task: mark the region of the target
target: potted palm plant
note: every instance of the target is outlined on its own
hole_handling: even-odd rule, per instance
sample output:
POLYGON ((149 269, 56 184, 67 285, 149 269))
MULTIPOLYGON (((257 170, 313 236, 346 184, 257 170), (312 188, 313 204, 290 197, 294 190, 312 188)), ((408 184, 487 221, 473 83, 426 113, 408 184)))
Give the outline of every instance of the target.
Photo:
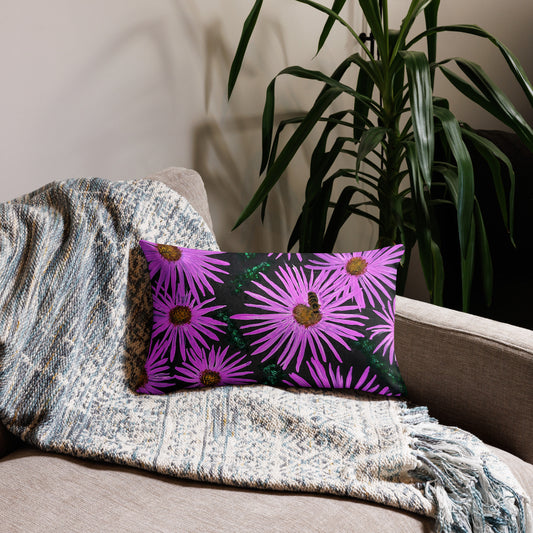
MULTIPOLYGON (((403 291, 412 249, 418 243, 421 263, 432 302, 442 306, 444 271, 435 211, 442 205, 452 205, 456 212, 461 264, 463 308, 468 309, 475 260, 480 262, 486 298, 490 300, 493 280, 491 255, 481 207, 476 195, 476 187, 494 187, 503 222, 512 240, 513 230, 514 175, 510 161, 502 151, 453 115, 446 100, 434 94, 435 75, 442 75, 461 93, 514 131, 528 148, 533 152, 533 131, 508 98, 476 63, 463 58, 437 59, 437 37, 443 34, 467 34, 490 41, 503 56, 532 106, 533 87, 519 61, 506 46, 478 26, 470 25, 437 26, 439 0, 412 0, 398 30, 389 28, 388 0, 357 0, 371 31, 377 54, 372 52, 359 34, 340 16, 347 0, 334 0, 331 8, 312 0, 294 0, 325 14, 325 23, 318 39, 317 53, 322 49, 334 24, 341 24, 361 50, 344 59, 329 74, 292 65, 284 69, 267 86, 262 123, 262 159, 260 171, 265 176, 236 223, 236 227, 262 206, 263 215, 269 193, 279 180, 310 133, 318 129, 320 135, 312 153, 302 208, 288 243, 289 251, 297 245, 301 252, 333 251, 340 229, 354 217, 370 217, 379 227, 378 246, 402 242, 407 250, 398 277, 398 293, 403 291), (275 81, 280 76, 291 76, 320 84, 319 94, 307 113, 275 123, 275 81), (470 154, 465 142, 484 158, 492 172, 492 184, 475 178, 470 154), (422 15, 425 21, 425 31, 412 36, 413 24, 422 15), (331 111, 342 95, 342 101, 351 100, 348 108, 331 111), (295 128, 287 138, 280 133, 288 126, 295 128), (346 81, 355 69, 356 84, 346 81), (349 182, 338 193, 337 181, 349 182), (421 42, 427 45, 426 53, 416 49, 421 42), (339 164, 350 157, 351 165, 339 164)), ((232 93, 264 1, 256 0, 244 24, 229 76, 228 98, 232 93)))

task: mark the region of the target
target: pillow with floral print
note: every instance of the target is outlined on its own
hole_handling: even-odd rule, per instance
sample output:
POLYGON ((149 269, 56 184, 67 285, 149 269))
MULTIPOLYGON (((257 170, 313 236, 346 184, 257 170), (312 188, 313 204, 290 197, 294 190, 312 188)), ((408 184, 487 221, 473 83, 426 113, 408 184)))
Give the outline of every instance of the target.
POLYGON ((397 269, 403 255, 403 245, 397 245, 369 251, 349 253, 230 253, 189 249, 173 245, 152 243, 144 240, 139 242, 146 258, 151 281, 153 304, 153 323, 150 347, 145 366, 146 379, 137 392, 148 394, 161 394, 183 388, 254 384, 267 384, 275 386, 355 389, 387 396, 399 396, 406 393, 394 352, 395 288, 397 269))

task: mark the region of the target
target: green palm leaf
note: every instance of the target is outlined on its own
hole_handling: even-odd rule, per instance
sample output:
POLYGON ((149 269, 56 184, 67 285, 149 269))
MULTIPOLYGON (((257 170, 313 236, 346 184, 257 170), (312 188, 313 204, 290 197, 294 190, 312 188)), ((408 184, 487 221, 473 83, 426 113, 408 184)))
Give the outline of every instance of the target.
POLYGON ((405 41, 408 34, 420 13, 435 0, 412 0, 409 7, 408 11, 401 24, 398 39, 392 52, 390 57, 394 58, 400 50, 404 48, 405 41))
MULTIPOLYGON (((424 16, 427 30, 437 26, 438 11, 440 4, 440 0, 433 0, 424 10, 424 16)), ((436 63, 437 38, 437 34, 434 33, 427 36, 427 40, 428 60, 430 64, 436 63)), ((433 87, 435 72, 432 68, 431 73, 432 85, 433 87)))
POLYGON ((503 123, 506 123, 507 118, 504 112, 493 102, 489 100, 475 87, 449 69, 444 66, 444 64, 452 60, 447 60, 436 65, 439 69, 452 84, 458 90, 471 100, 487 111, 503 123))
MULTIPOLYGON (((279 122, 274 139, 270 148, 270 153, 268 153, 268 148, 266 151, 266 156, 268 159, 268 163, 267 168, 270 168, 275 160, 280 137, 284 129, 288 125, 300 124, 305 118, 305 116, 298 116, 292 118, 283 120, 279 122)), ((266 142, 263 139, 263 157, 265 154, 265 146, 266 142)), ((260 175, 264 170, 263 162, 262 161, 260 175)))
POLYGON ((434 151, 434 135, 433 102, 429 64, 426 56, 421 52, 414 52, 410 51, 400 53, 405 62, 409 85, 409 97, 411 108, 411 112, 418 162, 423 178, 427 185, 431 186, 431 173, 434 151))
POLYGON ((312 202, 306 201, 302 209, 302 220, 300 226, 299 251, 302 252, 324 251, 323 241, 326 225, 327 214, 333 189, 334 179, 327 179, 323 184, 321 192, 313 198, 312 202))
MULTIPOLYGON (((319 40, 318 48, 316 53, 318 54, 323 46, 336 20, 334 17, 330 15, 327 20, 325 24, 321 34, 319 40)), ((335 0, 331 9, 334 13, 338 15, 344 6, 347 0, 335 0)))
POLYGON ((230 70, 228 85, 228 98, 230 98, 234 88, 237 79, 241 69, 244 56, 254 29, 262 6, 263 0, 257 0, 244 23, 240 39, 230 70))
MULTIPOLYGON (((343 25, 350 33, 371 59, 373 57, 369 50, 359 36, 359 34, 341 17, 334 11, 312 0, 294 0, 296 1, 310 6, 322 12, 327 14, 334 19, 343 25)), ((359 1, 362 3, 362 0, 359 1)))
POLYGON ((470 304, 470 299, 474 269, 474 258, 476 234, 476 227, 475 218, 472 217, 469 229, 468 245, 464 254, 461 258, 461 270, 462 292, 462 305, 464 310, 468 309, 470 304))
POLYGON ((351 143, 354 141, 349 137, 338 137, 329 151, 326 151, 326 146, 327 136, 327 130, 325 129, 321 137, 322 143, 317 144, 311 158, 310 175, 306 187, 305 194, 306 202, 311 202, 316 195, 320 193, 322 182, 337 158, 343 152, 343 148, 346 143, 351 143))
POLYGON ((458 186, 457 215, 461 256, 465 258, 468 251, 468 242, 470 234, 470 227, 472 219, 474 206, 474 173, 471 158, 467 148, 462 138, 461 129, 457 120, 453 114, 448 110, 442 107, 434 106, 434 115, 440 122, 442 126, 449 146, 456 161, 458 172, 458 186))
POLYGON ((375 39, 378 45, 378 48, 382 48, 385 40, 381 17, 379 3, 377 0, 359 0, 359 4, 362 10, 371 32, 375 39))
MULTIPOLYGON (((461 247, 460 261, 461 267, 461 281, 462 287, 463 309, 466 310, 469 306, 469 301, 474 271, 474 259, 476 232, 474 213, 473 211, 467 227, 467 243, 461 247)), ((450 165, 436 165, 435 169, 446 181, 454 207, 459 211, 461 191, 461 181, 457 170, 450 165)))
POLYGON ((472 142, 475 148, 487 163, 491 172, 498 202, 503 219, 511 240, 514 244, 513 238, 514 228, 514 208, 516 188, 515 173, 511 162, 507 155, 490 140, 468 129, 462 128, 463 137, 472 142), (509 179, 508 208, 507 207, 505 188, 502 181, 501 172, 501 164, 505 165, 509 179))
POLYGON ((387 132, 386 128, 380 127, 373 127, 364 131, 360 140, 356 163, 356 175, 358 174, 361 164, 367 157, 383 140, 387 132))
POLYGON ((490 307, 492 300, 494 275, 493 266, 489 243, 481 210, 478 202, 476 199, 475 206, 475 215, 476 227, 478 234, 481 264, 483 274, 482 279, 486 305, 490 307))
POLYGON ((358 188, 353 186, 347 186, 341 193, 338 198, 330 219, 324 238, 324 251, 331 252, 336 241, 340 230, 344 224, 352 214, 349 207, 353 195, 357 193, 358 188))
MULTIPOLYGON (((356 98, 354 101, 354 116, 353 131, 354 141, 359 141, 366 127, 372 126, 372 123, 368 120, 368 116, 370 108, 368 101, 362 98, 356 98)), ((373 80, 366 70, 360 69, 357 80, 356 93, 371 100, 375 84, 373 80)))
MULTIPOLYGON (((261 162, 260 173, 264 171, 271 155, 272 136, 273 132, 275 108, 275 85, 278 77, 284 75, 321 82, 325 84, 321 94, 328 90, 328 88, 335 87, 345 92, 354 98, 356 102, 360 102, 362 108, 362 112, 368 114, 368 109, 372 108, 376 111, 376 104, 370 97, 365 94, 361 94, 354 90, 349 86, 342 83, 338 80, 339 75, 344 72, 348 65, 358 59, 355 54, 347 65, 342 65, 342 69, 337 69, 333 76, 328 76, 318 71, 311 70, 298 66, 294 66, 288 67, 279 72, 276 76, 269 84, 267 88, 262 120, 262 158, 261 162)), ((365 120, 362 114, 360 119, 365 120)))
POLYGON ((491 42, 498 48, 524 92, 530 103, 533 107, 533 87, 525 71, 516 57, 505 45, 489 33, 476 25, 449 25, 432 28, 417 36, 405 46, 408 50, 421 39, 443 32, 452 32, 468 34, 487 39, 491 42))
POLYGON ((264 179, 249 203, 237 221, 233 229, 237 227, 253 213, 261 204, 272 188, 277 182, 302 144, 321 117, 324 112, 339 95, 343 93, 342 89, 332 87, 320 95, 311 109, 288 141, 279 155, 267 173, 264 179))
POLYGON ((528 147, 533 151, 533 130, 527 123, 508 98, 490 79, 479 65, 473 62, 456 57, 455 62, 466 75, 474 85, 485 97, 489 102, 498 107, 505 118, 505 123, 516 132, 528 147))
POLYGON ((438 305, 442 305, 443 297, 444 269, 442 257, 438 245, 434 242, 431 232, 431 224, 430 215, 424 192, 424 180, 421 174, 417 160, 417 153, 415 144, 412 142, 406 144, 406 157, 410 172, 410 181, 413 200, 412 204, 417 238, 418 238, 420 259, 426 283, 431 295, 431 300, 438 305))

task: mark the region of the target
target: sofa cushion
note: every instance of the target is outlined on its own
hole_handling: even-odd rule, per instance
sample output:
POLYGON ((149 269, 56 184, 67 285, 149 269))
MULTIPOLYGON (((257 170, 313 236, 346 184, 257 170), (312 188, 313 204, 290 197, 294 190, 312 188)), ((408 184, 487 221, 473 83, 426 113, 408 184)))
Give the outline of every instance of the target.
MULTIPOLYGON (((52 530, 57 531, 111 532, 148 530, 161 532, 174 531, 230 532, 292 532, 296 531, 317 532, 353 532, 394 531, 398 533, 412 533, 433 531, 433 520, 421 516, 363 501, 346 498, 300 493, 270 492, 227 487, 180 480, 125 467, 98 463, 27 449, 18 450, 0 461, 0 490, 3 504, 0 508, 0 522, 7 531, 39 532, 52 530)), ((501 450, 491 448, 510 468, 529 495, 533 497, 533 466, 501 450)))
POLYGON ((427 532, 432 523, 430 519, 379 505, 345 498, 299 493, 265 492, 178 480, 125 467, 95 463, 57 455, 47 454, 31 449, 21 449, 0 461, 0 492, 3 496, 0 508, 0 523, 10 531, 38 532, 49 531, 118 532, 150 530, 160 532, 191 531, 206 532, 325 532, 347 531, 366 532, 383 530, 383 524, 394 524, 394 531, 398 533, 427 532))

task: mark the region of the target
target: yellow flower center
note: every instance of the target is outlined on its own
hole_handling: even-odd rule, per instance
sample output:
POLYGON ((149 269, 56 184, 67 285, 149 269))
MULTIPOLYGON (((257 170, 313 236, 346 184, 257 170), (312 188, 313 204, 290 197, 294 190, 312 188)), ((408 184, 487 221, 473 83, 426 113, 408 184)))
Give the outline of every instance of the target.
POLYGON ((213 370, 206 369, 202 373, 200 377, 201 383, 205 386, 215 386, 219 384, 221 380, 220 373, 213 370))
POLYGON ((359 276, 365 273, 367 269, 368 264, 366 260, 361 257, 352 257, 348 262, 346 266, 346 271, 351 275, 359 276))
POLYGON ((314 310, 313 308, 303 304, 299 304, 294 307, 292 313, 294 318, 298 324, 302 325, 307 328, 308 327, 317 324, 322 319, 322 315, 318 310, 314 310))
POLYGON ((182 252, 178 247, 170 245, 158 244, 157 249, 161 256, 168 261, 172 262, 177 261, 181 258, 182 252))
POLYGON ((169 314, 169 318, 171 323, 177 326, 189 323, 191 321, 192 315, 191 311, 189 307, 179 305, 181 306, 177 306, 170 310, 169 314))

